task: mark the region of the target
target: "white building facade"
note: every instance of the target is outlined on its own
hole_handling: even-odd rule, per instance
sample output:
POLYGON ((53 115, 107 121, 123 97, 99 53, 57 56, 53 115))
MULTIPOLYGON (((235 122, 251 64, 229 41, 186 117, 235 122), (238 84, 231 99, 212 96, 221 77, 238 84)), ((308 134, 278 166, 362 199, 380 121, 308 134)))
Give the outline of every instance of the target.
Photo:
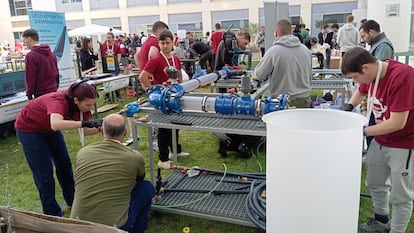
MULTIPOLYGON (((21 40, 21 33, 29 27, 27 11, 32 10, 59 12, 64 12, 68 30, 93 23, 115 28, 131 34, 143 32, 148 35, 153 22, 161 20, 168 24, 173 32, 182 29, 195 32, 197 36, 203 35, 208 31, 214 30, 214 23, 222 23, 222 29, 232 24, 234 28, 243 28, 253 24, 259 27, 264 25, 264 5, 263 0, 2 0, 8 2, 8 7, 0 8, 1 31, 0 40, 17 41, 21 40)), ((289 15, 293 24, 304 23, 311 31, 311 35, 315 35, 321 30, 316 27, 316 22, 322 20, 327 23, 344 23, 347 15, 356 12, 366 12, 367 0, 280 0, 289 3, 289 15)))

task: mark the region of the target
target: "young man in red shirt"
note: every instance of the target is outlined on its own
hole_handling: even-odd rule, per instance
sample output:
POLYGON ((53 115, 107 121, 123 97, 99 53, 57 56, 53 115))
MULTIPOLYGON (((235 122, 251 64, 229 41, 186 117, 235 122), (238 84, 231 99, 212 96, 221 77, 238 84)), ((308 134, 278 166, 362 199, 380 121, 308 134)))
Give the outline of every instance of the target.
MULTIPOLYGON (((182 82, 182 78, 181 65, 178 56, 172 54, 173 44, 173 36, 171 32, 167 30, 164 31, 159 34, 159 43, 160 53, 155 56, 150 60, 149 60, 139 76, 140 81, 143 86, 147 88, 153 85, 164 85, 168 86, 172 82, 182 82), (175 76, 176 80, 167 73, 175 71, 176 75, 170 75, 175 76), (148 78, 152 76, 153 77, 152 81, 148 78), (170 72, 167 72, 169 68, 170 72)), ((172 152, 172 129, 167 129, 159 128, 158 137, 159 160, 158 165, 161 168, 167 169, 174 168, 175 166, 172 161, 169 161, 169 157, 171 157, 170 148, 172 152)), ((177 144, 177 156, 189 156, 189 153, 183 152, 180 144, 177 144)), ((177 131, 177 142, 178 140, 178 129, 177 131)))
MULTIPOLYGON (((107 56, 115 56, 118 62, 118 64, 121 63, 122 56, 122 52, 119 44, 115 40, 114 35, 112 32, 108 32, 106 35, 106 40, 102 45, 101 47, 102 51, 102 55, 106 57, 107 56)), ((118 90, 115 91, 117 98, 118 102, 119 101, 121 100, 120 91, 118 90)), ((106 93, 105 96, 105 102, 110 102, 110 97, 109 93, 106 93)))
POLYGON ((359 225, 360 229, 369 232, 385 231, 392 233, 404 233, 412 215, 414 195, 413 169, 414 163, 412 156, 414 145, 414 68, 393 60, 380 61, 363 48, 354 48, 345 52, 342 62, 342 72, 356 82, 361 82, 360 87, 352 96, 348 105, 348 111, 361 102, 364 97, 368 94, 368 113, 372 110, 376 124, 364 128, 364 136, 375 136, 368 149, 366 162, 367 170, 366 184, 372 196, 375 215, 366 222, 359 225), (392 217, 389 221, 389 204, 392 204, 392 217))
POLYGON ((168 25, 161 21, 156 21, 153 25, 151 34, 142 45, 141 49, 136 52, 135 59, 138 60, 138 63, 141 71, 144 70, 145 66, 149 60, 160 52, 160 47, 158 42, 158 38, 161 32, 169 29, 168 25))
MULTIPOLYGON (((169 29, 168 25, 165 23, 161 21, 157 21, 153 24, 152 28, 152 32, 151 35, 147 38, 145 40, 145 44, 142 40, 142 46, 139 50, 138 48, 134 58, 136 63, 139 67, 141 71, 143 71, 148 61, 154 57, 154 56, 159 54, 160 50, 159 41, 158 43, 158 38, 161 32, 162 32, 169 29)), ((153 131, 153 148, 158 148, 158 143, 156 138, 157 138, 158 129, 154 128, 153 131)), ((143 31, 141 34, 143 35, 143 31)))
POLYGON ((212 33, 211 38, 212 55, 212 58, 213 64, 211 64, 212 69, 214 70, 215 64, 214 64, 216 59, 216 55, 217 49, 219 45, 223 38, 223 32, 221 31, 221 27, 220 23, 216 23, 215 26, 215 32, 212 33))

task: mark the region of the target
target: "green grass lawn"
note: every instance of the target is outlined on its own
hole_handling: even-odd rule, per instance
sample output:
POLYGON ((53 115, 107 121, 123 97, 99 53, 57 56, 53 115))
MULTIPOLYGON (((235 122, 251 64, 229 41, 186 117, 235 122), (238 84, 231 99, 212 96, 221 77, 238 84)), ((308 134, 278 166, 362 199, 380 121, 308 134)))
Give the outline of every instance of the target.
MULTIPOLYGON (((42 212, 39 197, 32 178, 31 172, 25 159, 21 146, 17 139, 13 134, 5 139, 0 139, 0 205, 4 205, 38 212, 42 212)), ((218 139, 214 138, 211 133, 206 132, 186 131, 180 131, 180 142, 183 146, 183 150, 192 153, 190 157, 178 159, 180 164, 188 167, 195 166, 216 170, 223 170, 222 163, 226 164, 229 171, 252 172, 256 173, 261 171, 265 172, 266 166, 266 162, 265 153, 259 151, 256 156, 248 159, 239 157, 234 153, 230 152, 228 158, 221 158, 217 151, 218 147, 218 139)), ((183 227, 190 226, 191 232, 206 233, 238 232, 243 233, 257 233, 262 231, 260 229, 213 221, 193 217, 155 212, 153 211, 150 216, 149 229, 145 232, 152 233, 173 233, 182 232, 183 227)), ((81 147, 77 130, 64 131, 65 140, 73 162, 78 151, 81 147)), ((145 156, 147 167, 147 179, 149 179, 149 169, 147 135, 145 127, 140 129, 139 151, 145 156)), ((372 201, 368 198, 361 198, 360 211, 360 221, 364 221, 368 217, 372 215, 372 201)), ((56 185, 56 193, 57 199, 63 207, 65 216, 69 215, 68 210, 64 203, 61 191, 59 185, 56 185)), ((112 112, 116 112, 125 104, 134 100, 133 98, 122 102, 118 108, 100 115, 101 118, 112 112)), ((102 139, 99 135, 86 137, 86 145, 102 139)), ((414 232, 414 221, 412 220, 407 233, 414 232)), ((368 193, 363 183, 363 179, 361 179, 362 193, 368 193)), ((169 171, 163 171, 161 176, 166 177, 169 173, 169 171)), ((102 94, 99 103, 101 106, 104 95, 102 94)), ((157 159, 157 152, 155 156, 157 159)))

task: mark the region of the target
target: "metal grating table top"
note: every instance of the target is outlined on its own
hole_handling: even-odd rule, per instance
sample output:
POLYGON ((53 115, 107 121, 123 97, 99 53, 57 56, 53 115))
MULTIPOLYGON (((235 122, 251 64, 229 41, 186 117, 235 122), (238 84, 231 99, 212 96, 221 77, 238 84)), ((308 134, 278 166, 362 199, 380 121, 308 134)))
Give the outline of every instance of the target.
MULTIPOLYGON (((244 191, 247 193, 241 194, 211 194, 200 201, 194 202, 207 194, 203 193, 192 192, 191 190, 202 190, 209 191, 218 183, 223 174, 214 174, 210 173, 206 174, 201 173, 198 176, 192 177, 182 174, 180 170, 176 170, 167 177, 168 182, 165 188, 167 191, 161 194, 161 200, 153 204, 152 208, 161 211, 205 218, 213 220, 226 222, 248 226, 255 226, 248 217, 245 210, 245 202, 251 185, 251 181, 247 181, 243 183, 235 176, 226 176, 224 180, 216 190, 219 191, 244 191), (192 202, 191 204, 173 208, 166 208, 166 206, 173 206, 182 204, 188 202, 192 202), (190 190, 188 192, 180 192, 168 191, 168 189, 190 190), (232 181, 239 181, 239 183, 232 183, 232 181)), ((261 182, 265 182, 263 179, 261 182)))
POLYGON ((341 88, 345 88, 349 86, 350 82, 350 80, 340 79, 326 79, 324 80, 311 80, 311 84, 312 88, 328 88, 326 89, 332 88, 336 88, 340 89, 341 88))
POLYGON ((168 115, 160 113, 161 114, 149 114, 149 121, 146 123, 141 123, 138 125, 145 125, 148 127, 165 128, 169 128, 205 131, 223 133, 238 134, 247 135, 262 136, 266 136, 266 124, 262 120, 258 119, 249 119, 227 118, 224 116, 215 117, 206 115, 207 116, 202 116, 187 114, 176 114, 168 115), (191 123, 191 125, 183 125, 170 123, 174 121, 179 121, 187 123, 191 123))

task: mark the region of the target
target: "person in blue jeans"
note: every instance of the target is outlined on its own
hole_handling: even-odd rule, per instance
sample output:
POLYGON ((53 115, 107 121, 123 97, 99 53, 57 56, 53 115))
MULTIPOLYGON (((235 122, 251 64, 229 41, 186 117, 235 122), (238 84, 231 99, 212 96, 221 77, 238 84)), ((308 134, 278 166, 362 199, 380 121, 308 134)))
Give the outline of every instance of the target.
POLYGON ((84 147, 77 154, 74 174, 75 178, 75 197, 70 217, 117 227, 131 233, 143 233, 148 224, 148 217, 153 197, 155 196, 155 190, 153 186, 149 181, 145 181, 145 166, 144 157, 138 152, 129 148, 121 143, 126 134, 126 122, 123 116, 119 114, 110 114, 104 118, 102 128, 103 140, 84 147))
POLYGON ((72 206, 74 194, 74 183, 71 162, 64 138, 60 130, 65 130, 86 127, 84 131, 86 135, 95 134, 99 132, 98 128, 100 125, 100 121, 89 121, 91 118, 91 112, 98 97, 98 94, 93 86, 85 82, 71 84, 68 90, 48 93, 30 101, 21 111, 18 115, 15 122, 16 133, 21 143, 27 161, 32 172, 35 183, 39 193, 44 213, 49 215, 62 216, 62 211, 55 197, 55 182, 53 174, 53 164, 55 165, 57 178, 63 192, 63 196, 68 206, 72 206), (81 113, 83 117, 81 121, 81 113))

